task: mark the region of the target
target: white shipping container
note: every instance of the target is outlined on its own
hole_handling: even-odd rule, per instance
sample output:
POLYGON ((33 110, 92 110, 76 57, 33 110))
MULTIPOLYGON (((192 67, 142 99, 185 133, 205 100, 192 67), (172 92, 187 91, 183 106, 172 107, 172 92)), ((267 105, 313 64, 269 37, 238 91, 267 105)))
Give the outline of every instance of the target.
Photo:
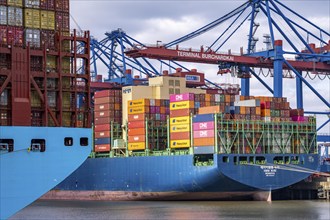
POLYGON ((7 15, 8 15, 7 19, 8 25, 13 26, 23 26, 23 12, 22 8, 14 7, 8 7, 8 11, 7 15))
POLYGON ((0 25, 7 25, 7 7, 5 6, 0 5, 0 25))
POLYGON ((40 0, 25 0, 25 4, 24 2, 25 7, 32 8, 39 8, 40 6, 40 0))
POLYGON ((260 100, 254 99, 250 99, 252 100, 248 100, 236 101, 234 102, 234 106, 252 107, 259 107, 260 105, 260 100))
POLYGON ((40 30, 36 29, 26 29, 25 32, 25 43, 26 45, 30 44, 30 47, 33 47, 40 48, 40 30))

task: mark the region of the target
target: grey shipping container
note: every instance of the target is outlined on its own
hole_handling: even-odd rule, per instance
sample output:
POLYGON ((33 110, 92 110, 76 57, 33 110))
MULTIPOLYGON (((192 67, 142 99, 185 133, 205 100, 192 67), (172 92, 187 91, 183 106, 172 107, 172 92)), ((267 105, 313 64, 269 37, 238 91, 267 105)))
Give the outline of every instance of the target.
POLYGON ((24 6, 28 8, 39 8, 40 6, 40 0, 25 0, 24 6))
POLYGON ((30 47, 40 48, 40 30, 36 29, 26 29, 25 32, 25 43, 26 45, 30 44, 30 47))
POLYGON ((1 6, 0 4, 0 25, 7 25, 7 7, 5 6, 1 6))
POLYGON ((2 105, 7 106, 8 104, 8 91, 5 89, 0 95, 0 105, 2 105))
POLYGON ((8 7, 8 25, 15 26, 23 26, 23 13, 22 8, 14 7, 8 7))

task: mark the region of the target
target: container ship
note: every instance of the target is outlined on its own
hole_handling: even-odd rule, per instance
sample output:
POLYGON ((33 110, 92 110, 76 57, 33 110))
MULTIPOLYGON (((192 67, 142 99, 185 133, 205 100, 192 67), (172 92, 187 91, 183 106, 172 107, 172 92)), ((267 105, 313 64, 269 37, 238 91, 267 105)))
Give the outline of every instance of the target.
POLYGON ((176 73, 170 75, 166 70, 162 76, 151 77, 141 85, 128 86, 95 92, 94 99, 94 146, 92 154, 83 164, 59 185, 42 197, 44 199, 115 200, 156 200, 161 199, 176 200, 206 200, 210 199, 225 200, 248 199, 265 200, 270 198, 271 191, 289 186, 306 178, 319 169, 319 157, 317 153, 316 132, 316 122, 314 117, 305 117, 303 109, 292 109, 286 98, 259 96, 239 96, 239 90, 203 89, 199 86, 205 85, 203 74, 194 69, 187 73, 178 68, 176 73))
POLYGON ((69 19, 69 0, 58 1, 20 0, 0 0, 0 7, 0 219, 7 219, 18 211, 31 203, 62 181, 85 161, 92 149, 92 134, 90 105, 89 42, 89 33, 70 32, 69 19))

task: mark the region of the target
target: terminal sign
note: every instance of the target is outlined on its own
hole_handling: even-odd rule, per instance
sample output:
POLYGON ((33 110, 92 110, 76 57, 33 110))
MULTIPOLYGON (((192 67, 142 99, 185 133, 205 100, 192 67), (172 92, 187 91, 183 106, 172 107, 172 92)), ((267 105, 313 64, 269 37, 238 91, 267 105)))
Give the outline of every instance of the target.
POLYGON ((193 58, 206 59, 222 61, 234 61, 234 57, 229 55, 214 54, 208 53, 193 52, 183 51, 177 51, 179 57, 188 57, 193 58))

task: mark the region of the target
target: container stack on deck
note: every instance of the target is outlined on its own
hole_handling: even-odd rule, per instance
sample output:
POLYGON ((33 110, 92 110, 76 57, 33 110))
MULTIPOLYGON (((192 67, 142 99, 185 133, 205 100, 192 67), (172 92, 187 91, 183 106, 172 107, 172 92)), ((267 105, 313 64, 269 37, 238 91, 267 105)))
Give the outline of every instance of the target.
POLYGON ((89 39, 89 33, 70 33, 69 0, 0 0, 0 7, 0 113, 0 125, 37 126, 90 127, 90 110, 89 86, 90 82, 89 39), (21 111, 30 112, 31 114, 20 114, 21 111))
POLYGON ((174 149, 183 148, 189 148, 191 145, 191 117, 195 112, 195 95, 191 93, 184 94, 170 95, 170 140, 171 140, 170 144, 170 148, 176 148, 174 149))
POLYGON ((215 139, 216 138, 215 133, 215 123, 214 114, 198 114, 193 117, 193 140, 194 152, 195 154, 199 154, 214 153, 215 139))
POLYGON ((122 112, 121 105, 122 100, 121 97, 122 95, 121 90, 105 90, 101 91, 94 92, 94 118, 95 128, 94 132, 95 140, 94 152, 109 152, 111 148, 111 144, 113 140, 111 140, 111 132, 113 131, 118 134, 118 124, 120 124, 122 120, 121 113, 122 112))
POLYGON ((166 145, 166 139, 167 135, 166 122, 167 119, 166 114, 168 111, 168 101, 159 99, 140 99, 138 100, 128 101, 128 139, 127 137, 128 145, 128 150, 136 151, 137 150, 164 150, 166 145))

